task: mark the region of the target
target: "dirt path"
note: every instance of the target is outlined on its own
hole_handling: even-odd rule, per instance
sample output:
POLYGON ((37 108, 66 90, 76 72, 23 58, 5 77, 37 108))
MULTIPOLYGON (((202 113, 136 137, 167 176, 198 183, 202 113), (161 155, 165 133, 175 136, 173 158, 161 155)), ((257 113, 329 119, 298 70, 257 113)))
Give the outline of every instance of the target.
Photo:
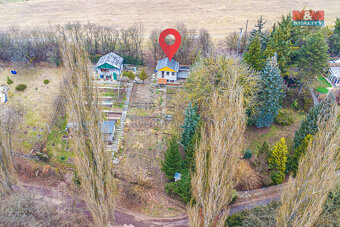
MULTIPOLYGON (((156 227, 161 226, 174 226, 181 227, 188 226, 188 220, 187 216, 168 218, 159 218, 149 217, 139 214, 128 211, 120 208, 116 208, 115 213, 115 226, 127 226, 131 225, 137 227, 152 226, 156 227)), ((57 188, 43 187, 31 184, 22 184, 23 187, 28 191, 35 194, 38 199, 43 199, 47 201, 51 202, 58 206, 73 206, 73 199, 71 196, 57 188)), ((279 196, 280 190, 274 190, 269 193, 259 197, 244 199, 230 206, 230 210, 229 211, 231 215, 237 213, 246 209, 252 208, 260 205, 264 205, 269 203, 274 200, 278 200, 279 196)), ((82 200, 77 199, 75 204, 77 208, 87 211, 86 205, 82 200)), ((256 193, 250 191, 250 194, 256 194, 256 193)))

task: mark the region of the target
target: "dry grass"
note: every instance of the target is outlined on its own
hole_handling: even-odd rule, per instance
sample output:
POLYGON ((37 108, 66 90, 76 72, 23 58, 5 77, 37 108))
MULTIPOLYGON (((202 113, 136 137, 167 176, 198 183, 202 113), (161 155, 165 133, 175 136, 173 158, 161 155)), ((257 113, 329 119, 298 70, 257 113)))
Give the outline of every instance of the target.
POLYGON ((55 100, 59 94, 59 89, 64 69, 45 66, 37 66, 27 70, 18 70, 18 75, 13 75, 9 72, 14 69, 13 67, 4 67, 0 69, 0 84, 6 84, 8 75, 15 83, 8 85, 10 89, 8 101, 8 105, 21 106, 24 110, 24 121, 19 125, 14 143, 14 151, 28 153, 36 142, 40 141, 47 126, 50 122, 53 110, 53 107, 55 100), (14 89, 19 84, 26 84, 27 88, 25 91, 21 92, 14 89), (51 83, 47 84, 43 83, 44 79, 48 79, 51 83))
POLYGON ((250 165, 248 161, 242 160, 241 160, 238 166, 237 172, 236 176, 238 184, 236 186, 236 190, 240 191, 244 191, 256 189, 261 187, 261 179, 260 174, 253 169, 250 165))
POLYGON ((299 10, 303 8, 319 10, 325 10, 325 15, 326 25, 334 24, 336 17, 340 11, 340 5, 337 0, 315 0, 305 1, 289 0, 285 1, 275 0, 264 0, 260 1, 252 0, 241 1, 223 0, 217 1, 195 0, 176 0, 172 1, 164 0, 99 0, 95 1, 71 0, 66 0, 61 3, 59 0, 32 0, 28 1, 0 5, 0 28, 8 28, 8 26, 14 25, 26 28, 46 27, 51 24, 65 24, 69 22, 79 21, 82 23, 93 22, 101 25, 112 26, 119 28, 131 26, 135 23, 143 23, 147 33, 150 33, 152 29, 157 28, 163 29, 174 26, 178 22, 184 23, 191 27, 202 28, 206 28, 211 33, 213 37, 224 37, 227 33, 238 31, 240 27, 245 27, 246 20, 249 19, 250 30, 262 14, 267 21, 266 28, 273 24, 282 14, 286 14, 294 10, 299 10))

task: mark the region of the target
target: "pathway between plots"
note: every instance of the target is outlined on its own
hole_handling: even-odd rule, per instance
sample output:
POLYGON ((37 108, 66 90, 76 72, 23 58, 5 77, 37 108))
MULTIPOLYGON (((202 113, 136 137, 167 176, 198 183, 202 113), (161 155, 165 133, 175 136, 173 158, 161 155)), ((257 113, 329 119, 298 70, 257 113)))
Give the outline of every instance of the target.
MULTIPOLYGON (((107 150, 112 152, 112 158, 113 158, 115 153, 118 151, 118 147, 121 140, 123 136, 124 129, 126 121, 127 114, 129 106, 130 98, 132 91, 133 86, 133 82, 129 82, 128 85, 126 97, 126 100, 125 100, 119 125, 116 125, 116 133, 115 138, 111 145, 109 145, 107 146, 107 150)), ((115 158, 114 159, 114 163, 118 163, 119 161, 119 159, 115 158)))

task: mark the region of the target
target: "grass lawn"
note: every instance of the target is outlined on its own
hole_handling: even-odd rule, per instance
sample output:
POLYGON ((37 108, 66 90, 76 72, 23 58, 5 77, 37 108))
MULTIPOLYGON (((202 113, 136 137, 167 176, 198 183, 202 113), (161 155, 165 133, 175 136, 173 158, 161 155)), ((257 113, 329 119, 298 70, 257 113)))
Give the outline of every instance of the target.
POLYGON ((327 94, 329 90, 328 91, 327 87, 332 87, 332 86, 323 76, 319 76, 318 78, 318 82, 316 88, 316 89, 319 93, 326 94, 327 94))
POLYGON ((256 128, 255 126, 251 126, 247 127, 245 135, 246 144, 246 148, 251 150, 252 154, 257 154, 258 150, 258 147, 262 146, 262 145, 266 140, 270 147, 274 146, 277 141, 281 138, 284 137, 286 141, 287 146, 290 147, 293 145, 293 140, 295 133, 295 131, 299 128, 301 120, 304 118, 304 115, 294 111, 294 116, 295 122, 288 126, 282 126, 274 123, 268 128, 256 128))

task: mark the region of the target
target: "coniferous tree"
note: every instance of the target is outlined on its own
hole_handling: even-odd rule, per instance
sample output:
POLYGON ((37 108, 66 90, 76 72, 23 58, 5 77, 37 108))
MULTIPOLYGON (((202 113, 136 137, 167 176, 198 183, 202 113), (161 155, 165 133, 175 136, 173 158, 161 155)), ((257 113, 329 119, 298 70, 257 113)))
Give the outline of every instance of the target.
POLYGON ((321 121, 325 121, 328 119, 330 112, 332 108, 335 104, 335 98, 333 93, 330 93, 324 100, 310 109, 305 119, 302 120, 299 129, 295 132, 294 141, 294 149, 298 148, 305 137, 309 134, 313 136, 317 132, 318 128, 318 122, 321 121))
POLYGON ((300 49, 298 53, 297 67, 299 72, 298 74, 298 78, 301 83, 301 87, 299 92, 301 92, 302 86, 307 85, 311 85, 316 80, 316 76, 320 75, 327 70, 329 64, 328 62, 329 58, 328 51, 328 47, 321 33, 317 32, 318 33, 312 33, 306 37, 307 41, 300 49))
POLYGON ((192 170, 194 170, 194 154, 200 141, 200 129, 199 125, 201 124, 198 124, 195 134, 192 137, 192 138, 185 148, 185 163, 188 168, 192 170))
POLYGON ((331 54, 332 53, 338 55, 340 54, 340 20, 338 17, 336 20, 335 28, 333 33, 329 39, 328 41, 331 54))
POLYGON ((168 183, 165 185, 165 189, 168 194, 175 194, 179 196, 181 201, 185 202, 183 203, 188 203, 191 199, 191 180, 190 171, 187 169, 183 169, 183 170, 181 173, 181 179, 175 182, 172 182, 168 183))
POLYGON ((277 64, 276 55, 270 60, 268 59, 267 63, 261 73, 261 86, 259 94, 259 105, 258 116, 255 123, 257 127, 269 127, 272 123, 277 114, 279 109, 281 108, 282 100, 285 95, 283 90, 284 83, 282 78, 280 75, 280 71, 277 64))
POLYGON ((243 58, 245 62, 253 68, 258 71, 262 70, 263 67, 265 62, 264 56, 263 52, 261 48, 261 44, 260 37, 258 36, 256 36, 251 42, 248 49, 248 52, 244 53, 243 58))
POLYGON ((171 139, 170 139, 167 151, 165 153, 164 157, 164 161, 161 161, 161 166, 162 166, 161 170, 165 173, 166 177, 171 181, 174 180, 174 174, 181 171, 183 164, 183 160, 180 153, 177 141, 177 137, 176 135, 172 135, 171 139))
POLYGON ((286 18, 284 15, 281 20, 277 26, 274 24, 272 33, 269 39, 267 47, 264 53, 267 58, 274 56, 275 53, 277 53, 277 59, 280 70, 282 76, 288 74, 288 71, 292 64, 291 59, 292 55, 296 52, 297 48, 293 46, 292 39, 294 27, 292 21, 291 15, 287 15, 286 18))
POLYGON ((144 69, 142 69, 140 74, 139 77, 143 82, 144 84, 144 82, 147 78, 148 77, 144 69))
POLYGON ((299 146, 299 147, 294 150, 294 153, 290 161, 289 162, 289 170, 293 172, 293 176, 295 177, 298 169, 299 161, 300 157, 301 157, 305 154, 307 149, 313 138, 312 135, 308 134, 304 139, 299 146))
POLYGON ((185 119, 182 127, 183 129, 182 137, 181 142, 184 147, 186 147, 191 140, 196 131, 196 127, 199 121, 199 116, 197 112, 197 108, 195 104, 195 106, 192 106, 191 101, 186 109, 185 114, 185 119))
POLYGON ((285 140, 286 139, 282 138, 276 144, 273 148, 271 155, 268 159, 268 161, 271 171, 271 175, 272 181, 276 184, 281 184, 285 177, 286 165, 288 149, 286 145, 285 140))

